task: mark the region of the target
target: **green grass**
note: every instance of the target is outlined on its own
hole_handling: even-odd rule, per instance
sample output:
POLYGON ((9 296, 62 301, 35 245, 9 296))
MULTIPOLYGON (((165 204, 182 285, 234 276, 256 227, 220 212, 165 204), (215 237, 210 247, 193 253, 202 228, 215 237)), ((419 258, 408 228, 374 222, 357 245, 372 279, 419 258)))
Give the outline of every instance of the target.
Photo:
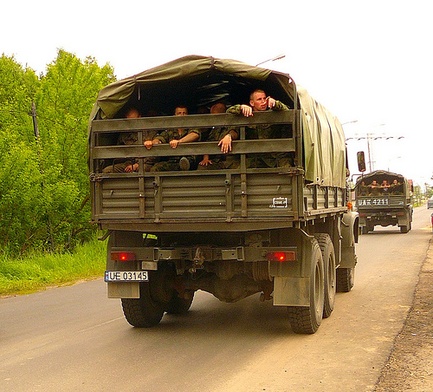
POLYGON ((24 258, 14 259, 0 258, 0 296, 4 296, 20 294, 26 294, 42 290, 48 287, 71 284, 81 280, 87 280, 102 277, 105 268, 106 248, 106 241, 99 241, 97 239, 78 247, 73 253, 59 254, 35 254, 24 258))

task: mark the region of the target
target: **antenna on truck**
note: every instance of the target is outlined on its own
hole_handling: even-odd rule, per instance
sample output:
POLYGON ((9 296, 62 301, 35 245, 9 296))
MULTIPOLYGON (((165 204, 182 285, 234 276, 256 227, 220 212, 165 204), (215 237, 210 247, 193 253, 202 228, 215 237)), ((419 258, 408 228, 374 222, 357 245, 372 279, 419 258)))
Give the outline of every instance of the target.
POLYGON ((279 55, 278 55, 274 57, 258 63, 258 64, 255 65, 258 66, 265 63, 273 61, 275 61, 285 58, 285 54, 281 54, 279 55))

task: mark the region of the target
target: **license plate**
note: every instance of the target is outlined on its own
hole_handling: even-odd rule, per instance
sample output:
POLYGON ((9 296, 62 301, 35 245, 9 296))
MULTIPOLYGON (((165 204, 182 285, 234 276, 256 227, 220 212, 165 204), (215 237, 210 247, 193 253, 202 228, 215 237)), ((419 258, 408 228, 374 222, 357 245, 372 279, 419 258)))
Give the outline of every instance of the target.
POLYGON ((105 271, 105 275, 104 280, 106 282, 146 282, 149 280, 148 275, 148 271, 105 271))

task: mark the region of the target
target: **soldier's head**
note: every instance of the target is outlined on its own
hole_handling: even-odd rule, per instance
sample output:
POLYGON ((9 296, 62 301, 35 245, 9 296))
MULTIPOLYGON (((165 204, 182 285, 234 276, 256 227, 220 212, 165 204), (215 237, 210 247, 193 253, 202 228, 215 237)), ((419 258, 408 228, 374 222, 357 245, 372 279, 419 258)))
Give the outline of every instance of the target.
POLYGON ((188 115, 188 110, 186 106, 184 105, 179 105, 177 106, 176 107, 174 113, 175 116, 181 116, 188 115))
POLYGON ((263 111, 267 110, 268 106, 268 99, 265 92, 264 91, 260 89, 255 89, 250 95, 250 105, 253 109, 253 111, 263 111))
POLYGON ((211 114, 224 113, 226 112, 226 105, 222 102, 217 102, 211 106, 210 111, 211 114))
POLYGON ((137 108, 131 108, 127 111, 126 116, 126 118, 137 118, 141 117, 141 115, 137 108))

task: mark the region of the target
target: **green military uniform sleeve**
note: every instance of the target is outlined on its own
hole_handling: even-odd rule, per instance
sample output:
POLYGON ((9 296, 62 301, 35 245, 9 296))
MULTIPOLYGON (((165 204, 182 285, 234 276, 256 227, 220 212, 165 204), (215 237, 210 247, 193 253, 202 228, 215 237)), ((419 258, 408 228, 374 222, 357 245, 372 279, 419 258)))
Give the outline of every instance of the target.
POLYGON ((226 113, 235 114, 241 114, 241 104, 237 104, 232 106, 227 109, 226 113))
POLYGON ((275 106, 274 106, 273 110, 278 111, 284 111, 289 110, 289 107, 280 101, 276 100, 275 102, 275 106))
MULTIPOLYGON (((216 127, 212 129, 207 139, 209 141, 219 141, 223 138, 229 133, 229 129, 228 129, 225 127, 216 127)), ((232 130, 236 132, 234 129, 232 130)))
POLYGON ((178 140, 191 133, 195 133, 198 134, 200 141, 201 134, 200 130, 195 129, 183 130, 181 134, 180 135, 177 129, 171 129, 169 130, 165 130, 158 134, 155 138, 156 139, 160 141, 162 143, 168 143, 172 140, 178 140))
POLYGON ((138 136, 137 133, 121 133, 119 136, 118 140, 118 144, 121 145, 127 145, 136 144, 138 140, 138 136))
POLYGON ((162 143, 168 143, 169 141, 169 132, 166 130, 163 131, 159 133, 159 134, 155 136, 155 139, 160 141, 162 143))
MULTIPOLYGON (((273 110, 278 111, 282 111, 289 110, 289 107, 280 101, 276 99, 275 104, 273 110)), ((241 104, 237 104, 228 108, 226 112, 232 114, 240 114, 242 113, 241 108, 241 104)))

